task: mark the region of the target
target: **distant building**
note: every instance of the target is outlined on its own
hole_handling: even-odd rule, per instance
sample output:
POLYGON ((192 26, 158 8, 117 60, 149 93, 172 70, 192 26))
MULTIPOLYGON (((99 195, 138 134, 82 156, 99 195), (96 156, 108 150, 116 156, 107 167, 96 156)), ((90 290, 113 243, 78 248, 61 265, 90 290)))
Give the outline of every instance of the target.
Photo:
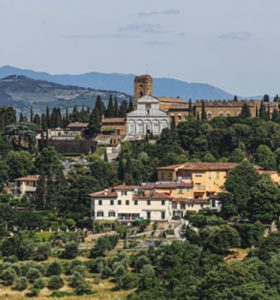
POLYGON ((39 179, 39 175, 31 175, 33 176, 29 176, 18 178, 16 178, 15 181, 14 193, 16 197, 22 198, 23 196, 27 196, 27 197, 35 193, 36 192, 37 184, 37 183, 39 179))
POLYGON ((126 125, 126 118, 103 118, 101 124, 101 133, 104 134, 114 134, 120 136, 124 136, 127 134, 126 125))
POLYGON ((137 105, 137 109, 127 114, 127 130, 129 136, 144 136, 148 134, 160 135, 163 129, 169 127, 169 118, 167 113, 160 110, 160 104, 158 99, 147 94, 139 99, 138 98, 137 105))
POLYGON ((60 128, 48 129, 48 136, 49 140, 70 140, 81 139, 84 130, 88 128, 88 123, 72 122, 74 123, 70 123, 66 128, 60 128))

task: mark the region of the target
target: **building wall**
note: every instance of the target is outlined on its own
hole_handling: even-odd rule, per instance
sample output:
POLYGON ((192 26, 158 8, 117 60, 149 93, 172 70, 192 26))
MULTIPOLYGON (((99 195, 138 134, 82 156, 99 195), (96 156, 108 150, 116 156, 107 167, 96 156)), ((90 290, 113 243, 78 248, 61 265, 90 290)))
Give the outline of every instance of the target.
POLYGON ((15 190, 15 194, 21 198, 27 194, 36 192, 37 182, 35 181, 17 181, 16 183, 15 190))
POLYGON ((126 124, 102 124, 101 131, 101 132, 111 129, 115 129, 116 132, 114 132, 118 135, 126 135, 127 133, 127 128, 126 124))

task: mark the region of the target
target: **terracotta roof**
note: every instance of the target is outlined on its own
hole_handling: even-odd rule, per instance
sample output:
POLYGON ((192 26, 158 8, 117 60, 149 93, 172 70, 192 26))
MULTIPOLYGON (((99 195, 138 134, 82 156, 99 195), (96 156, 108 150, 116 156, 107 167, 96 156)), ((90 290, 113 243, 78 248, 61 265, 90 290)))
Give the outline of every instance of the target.
POLYGON ((234 168, 239 164, 235 163, 231 163, 213 162, 215 163, 207 162, 197 162, 199 163, 193 162, 189 162, 191 163, 180 164, 167 166, 165 167, 158 168, 159 171, 170 170, 170 171, 177 170, 184 170, 188 171, 189 170, 194 171, 198 171, 215 170, 226 171, 230 170, 234 168))
POLYGON ((141 188, 140 186, 134 185, 130 185, 132 186, 123 184, 121 185, 115 186, 110 189, 115 190, 133 190, 141 188))
POLYGON ((105 118, 103 119, 102 120, 102 125, 111 124, 125 124, 126 122, 126 118, 105 118))
MULTIPOLYGON (((249 106, 254 107, 255 105, 255 101, 246 101, 248 100, 242 101, 235 101, 231 100, 225 101, 220 100, 208 101, 204 100, 205 107, 242 107, 245 103, 249 106)), ((202 105, 202 101, 198 100, 194 105, 198 107, 201 107, 202 105)))
POLYGON ((179 198, 173 198, 173 201, 176 202, 184 202, 186 204, 210 204, 210 202, 207 198, 207 200, 201 199, 192 199, 177 197, 179 198))
POLYGON ((22 177, 14 179, 16 181, 38 181, 40 176, 38 175, 34 175, 30 176, 22 177))
POLYGON ((86 128, 88 127, 88 123, 77 122, 73 122, 71 123, 66 127, 71 128, 86 128))
POLYGON ((139 200, 144 199, 163 200, 166 199, 172 199, 171 197, 165 194, 160 193, 153 191, 144 191, 143 194, 135 195, 134 194, 133 199, 139 200))
POLYGON ((147 184, 141 186, 141 189, 145 190, 160 189, 172 189, 188 187, 192 187, 192 183, 190 182, 186 182, 168 183, 164 183, 165 182, 161 183, 147 184))
POLYGON ((95 198, 99 197, 104 198, 112 198, 112 197, 116 198, 118 196, 116 192, 114 192, 111 190, 105 191, 105 190, 103 191, 90 194, 91 197, 95 198))
POLYGON ((173 103, 182 104, 186 104, 186 101, 184 99, 171 97, 162 97, 160 96, 156 98, 162 103, 173 103))

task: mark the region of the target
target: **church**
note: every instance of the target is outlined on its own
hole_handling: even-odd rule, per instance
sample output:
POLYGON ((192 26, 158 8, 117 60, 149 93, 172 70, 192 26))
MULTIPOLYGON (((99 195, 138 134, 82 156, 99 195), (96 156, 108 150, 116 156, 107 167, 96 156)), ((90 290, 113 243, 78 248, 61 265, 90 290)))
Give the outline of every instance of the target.
POLYGON ((128 136, 141 136, 149 134, 160 135, 163 129, 169 127, 169 117, 167 113, 160 110, 160 103, 158 99, 149 95, 148 91, 147 94, 138 99, 136 105, 136 110, 133 111, 127 114, 127 120, 128 136))

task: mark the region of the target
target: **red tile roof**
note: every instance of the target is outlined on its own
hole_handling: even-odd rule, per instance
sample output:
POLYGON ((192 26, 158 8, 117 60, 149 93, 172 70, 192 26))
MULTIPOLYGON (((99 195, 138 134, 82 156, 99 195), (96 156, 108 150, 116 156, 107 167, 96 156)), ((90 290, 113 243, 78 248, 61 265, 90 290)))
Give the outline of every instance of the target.
POLYGON ((87 128, 89 124, 90 123, 75 122, 70 123, 67 127, 70 128, 87 128))
POLYGON ((38 181, 40 177, 39 175, 34 175, 30 176, 22 177, 14 179, 16 181, 38 181))
POLYGON ((116 192, 114 192, 111 190, 105 191, 104 189, 104 191, 93 193, 89 195, 94 198, 100 198, 98 197, 105 198, 113 198, 111 197, 116 198, 118 196, 116 192))
POLYGON ((103 119, 102 120, 102 125, 113 124, 125 124, 126 122, 126 118, 105 118, 103 119))
POLYGON ((140 186, 134 185, 127 185, 123 184, 121 185, 115 186, 110 189, 115 190, 133 190, 141 188, 140 186))
POLYGON ((153 191, 144 191, 143 194, 134 195, 133 198, 134 199, 138 200, 145 199, 161 200, 168 199, 172 199, 171 197, 165 194, 160 193, 153 191))
POLYGON ((167 166, 165 167, 158 168, 159 171, 170 170, 170 171, 177 170, 182 170, 189 171, 187 170, 194 171, 205 171, 209 170, 222 171, 226 171, 230 170, 234 168, 239 164, 235 163, 231 163, 213 162, 215 163, 207 162, 199 162, 197 163, 193 162, 189 162, 191 163, 180 164, 167 166))

